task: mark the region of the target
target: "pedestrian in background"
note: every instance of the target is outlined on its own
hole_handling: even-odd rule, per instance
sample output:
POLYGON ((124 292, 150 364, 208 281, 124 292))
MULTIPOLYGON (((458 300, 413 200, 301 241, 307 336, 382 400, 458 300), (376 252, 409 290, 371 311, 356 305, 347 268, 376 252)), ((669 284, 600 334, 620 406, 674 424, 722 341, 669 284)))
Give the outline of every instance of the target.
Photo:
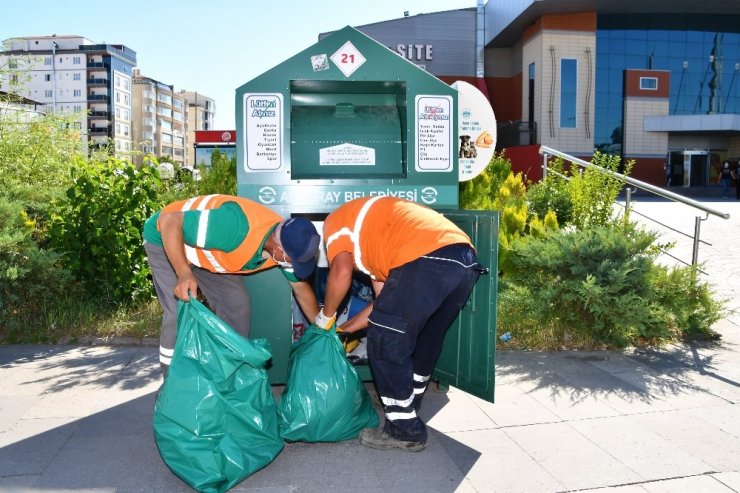
POLYGON ((732 181, 732 172, 730 166, 729 161, 724 161, 723 165, 720 172, 720 182, 722 186, 723 198, 727 200, 727 194, 732 181))
POLYGON ((441 214, 417 203, 391 197, 368 197, 351 201, 341 206, 327 217, 324 224, 324 236, 329 264, 325 303, 315 320, 318 326, 328 329, 334 324, 337 308, 350 288, 354 269, 369 274, 377 298, 341 328, 347 333, 368 327, 367 344, 368 357, 385 415, 385 424, 379 428, 362 430, 359 442, 368 447, 382 449, 397 448, 408 451, 420 451, 426 447, 428 435, 426 425, 417 415, 432 372, 440 355, 445 334, 466 302, 481 272, 486 271, 478 263, 475 251, 467 235, 441 214))
POLYGON ((297 302, 306 317, 313 319, 318 312, 318 304, 311 284, 305 281, 312 273, 317 262, 320 237, 311 221, 301 218, 284 219, 272 210, 248 199, 226 195, 207 195, 172 203, 150 217, 145 223, 143 233, 145 247, 157 296, 164 311, 160 337, 160 360, 163 376, 166 377, 176 341, 178 299, 186 302, 200 290, 215 313, 242 336, 248 337, 250 321, 250 300, 241 274, 248 274, 279 266, 290 284, 297 302))

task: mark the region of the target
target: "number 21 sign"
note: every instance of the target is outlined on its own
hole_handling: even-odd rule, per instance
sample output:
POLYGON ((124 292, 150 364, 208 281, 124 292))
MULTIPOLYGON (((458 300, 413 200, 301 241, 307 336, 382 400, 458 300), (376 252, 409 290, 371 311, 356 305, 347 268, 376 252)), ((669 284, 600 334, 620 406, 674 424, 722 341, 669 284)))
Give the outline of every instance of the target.
POLYGON ((351 76, 366 60, 366 59, 349 40, 342 47, 333 54, 330 58, 335 65, 339 68, 346 77, 351 76))

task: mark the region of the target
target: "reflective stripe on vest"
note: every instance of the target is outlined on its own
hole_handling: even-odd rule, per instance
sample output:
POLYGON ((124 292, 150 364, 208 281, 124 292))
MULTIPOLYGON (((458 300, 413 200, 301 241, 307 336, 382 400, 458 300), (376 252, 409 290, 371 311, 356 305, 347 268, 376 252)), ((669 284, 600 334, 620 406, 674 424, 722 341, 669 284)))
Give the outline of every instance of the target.
POLYGON ((203 267, 202 263, 199 257, 198 252, 204 255, 211 264, 216 272, 222 273, 227 271, 217 261, 210 251, 202 249, 205 243, 206 233, 206 228, 209 212, 206 208, 207 204, 217 195, 207 195, 207 196, 191 198, 184 203, 180 210, 184 212, 195 210, 201 211, 201 215, 198 230, 198 237, 195 245, 201 248, 199 251, 193 247, 185 244, 185 254, 189 262, 199 267, 203 267), (197 203, 197 206, 193 206, 197 203))
POLYGON ((326 241, 326 245, 327 251, 329 246, 333 241, 342 236, 348 235, 354 246, 354 260, 359 270, 370 276, 374 280, 376 279, 363 264, 362 259, 362 253, 360 243, 360 234, 364 220, 370 207, 378 200, 385 196, 376 196, 366 202, 360 210, 356 219, 352 230, 346 227, 341 228, 340 230, 330 236, 326 241))

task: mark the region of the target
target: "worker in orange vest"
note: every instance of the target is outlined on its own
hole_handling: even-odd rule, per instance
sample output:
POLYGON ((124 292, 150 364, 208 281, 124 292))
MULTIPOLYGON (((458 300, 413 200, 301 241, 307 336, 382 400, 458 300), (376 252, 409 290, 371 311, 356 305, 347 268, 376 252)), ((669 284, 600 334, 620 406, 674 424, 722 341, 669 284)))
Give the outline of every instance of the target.
POLYGON ((285 219, 270 209, 248 199, 226 195, 206 195, 172 203, 146 221, 143 232, 145 250, 151 267, 154 285, 164 312, 160 337, 160 360, 163 376, 166 376, 173 353, 177 330, 177 299, 188 301, 200 289, 215 313, 242 336, 248 337, 250 320, 250 299, 241 276, 278 266, 290 283, 296 300, 305 316, 311 319, 319 312, 318 304, 311 285, 304 280, 312 274, 317 261, 320 238, 315 226, 308 220, 301 218, 285 219))
POLYGON ((362 430, 359 441, 366 446, 379 449, 397 448, 408 451, 424 450, 428 438, 426 426, 417 414, 430 377, 441 352, 445 334, 466 302, 480 274, 487 270, 478 264, 476 253, 468 236, 440 213, 416 203, 396 198, 375 196, 353 200, 341 206, 328 216, 324 223, 324 237, 329 268, 324 305, 316 318, 316 325, 329 330, 335 323, 337 309, 350 287, 354 269, 370 275, 376 296, 374 302, 340 327, 342 331, 350 333, 368 327, 367 344, 368 358, 386 418, 383 428, 362 430))

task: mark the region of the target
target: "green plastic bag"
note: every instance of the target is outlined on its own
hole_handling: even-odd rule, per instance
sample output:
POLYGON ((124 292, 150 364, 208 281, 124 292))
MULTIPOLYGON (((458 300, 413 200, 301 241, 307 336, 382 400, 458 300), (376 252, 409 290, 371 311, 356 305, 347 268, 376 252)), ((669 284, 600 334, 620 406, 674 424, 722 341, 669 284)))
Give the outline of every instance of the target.
POLYGON ((370 398, 356 370, 347 360, 344 349, 334 330, 324 330, 312 324, 291 348, 288 381, 282 394, 278 409, 280 432, 284 439, 290 441, 323 442, 336 442, 357 437, 363 428, 378 426, 379 420, 370 398))
POLYGON ((269 384, 265 366, 271 355, 269 344, 265 339, 251 340, 243 338, 197 300, 192 299, 189 303, 180 302, 178 310, 178 334, 170 369, 155 403, 153 424, 155 439, 161 456, 172 472, 193 488, 201 492, 224 492, 272 461, 284 447, 284 442, 279 436, 275 401, 269 384))

